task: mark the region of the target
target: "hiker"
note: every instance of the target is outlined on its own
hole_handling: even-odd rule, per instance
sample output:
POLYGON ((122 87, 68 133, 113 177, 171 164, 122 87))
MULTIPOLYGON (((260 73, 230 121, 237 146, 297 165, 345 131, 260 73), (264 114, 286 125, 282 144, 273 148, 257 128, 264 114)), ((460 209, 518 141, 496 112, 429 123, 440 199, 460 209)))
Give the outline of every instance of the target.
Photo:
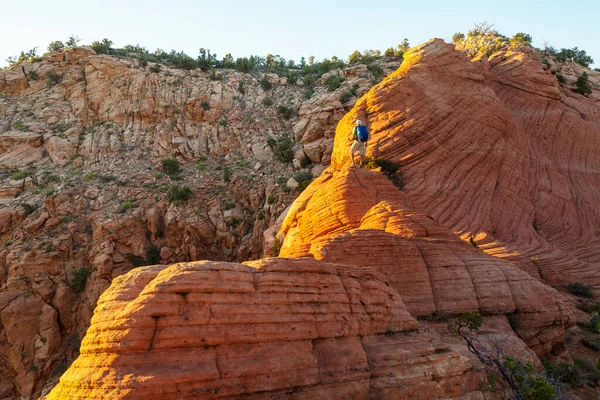
POLYGON ((362 166, 365 160, 366 144, 369 138, 369 135, 366 126, 363 125, 361 120, 356 120, 354 129, 353 130, 354 141, 350 149, 352 162, 356 166, 355 157, 357 151, 360 158, 359 166, 363 167, 362 166))

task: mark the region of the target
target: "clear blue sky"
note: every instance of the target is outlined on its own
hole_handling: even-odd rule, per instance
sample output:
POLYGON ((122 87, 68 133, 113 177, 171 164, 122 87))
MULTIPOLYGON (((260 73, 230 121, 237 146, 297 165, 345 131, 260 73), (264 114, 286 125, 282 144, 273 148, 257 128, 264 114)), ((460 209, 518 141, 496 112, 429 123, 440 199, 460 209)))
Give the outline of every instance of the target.
POLYGON ((532 34, 536 47, 543 47, 543 39, 556 48, 578 46, 594 58, 596 66, 600 66, 600 0, 577 0, 554 5, 555 1, 471 1, 413 0, 409 1, 305 0, 298 1, 234 0, 144 0, 49 0, 30 0, 25 1, 3 1, 0 29, 0 66, 6 66, 6 58, 36 46, 42 54, 51 40, 65 40, 72 33, 80 37, 87 44, 105 37, 111 39, 116 47, 138 43, 149 49, 182 50, 195 58, 200 47, 210 48, 220 58, 229 52, 234 56, 277 54, 287 59, 313 55, 318 59, 328 58, 334 55, 345 59, 353 50, 384 49, 397 45, 406 36, 414 46, 435 36, 449 41, 455 31, 467 32, 475 22, 488 21, 501 33, 510 36, 520 31, 532 34))

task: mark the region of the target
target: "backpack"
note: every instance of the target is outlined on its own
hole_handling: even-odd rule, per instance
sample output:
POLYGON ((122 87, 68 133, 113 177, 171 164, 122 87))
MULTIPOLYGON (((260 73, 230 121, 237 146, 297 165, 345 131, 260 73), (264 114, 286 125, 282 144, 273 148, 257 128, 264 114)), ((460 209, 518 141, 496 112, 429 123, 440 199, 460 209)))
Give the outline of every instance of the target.
POLYGON ((358 141, 364 143, 368 141, 369 137, 369 135, 366 127, 367 126, 361 125, 357 127, 357 132, 356 137, 358 141))

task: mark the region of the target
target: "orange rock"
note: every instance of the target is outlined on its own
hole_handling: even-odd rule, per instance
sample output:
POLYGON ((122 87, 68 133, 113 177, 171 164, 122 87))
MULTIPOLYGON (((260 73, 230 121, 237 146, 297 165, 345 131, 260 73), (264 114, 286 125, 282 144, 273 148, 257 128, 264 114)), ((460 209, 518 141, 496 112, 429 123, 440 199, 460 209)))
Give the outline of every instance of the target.
POLYGON ((462 395, 477 386, 470 359, 442 344, 427 333, 414 332, 418 323, 408 314, 400 297, 372 270, 325 263, 308 259, 265 259, 245 264, 201 262, 139 268, 117 278, 100 299, 90 328, 82 343, 81 354, 46 399, 138 398, 143 399, 198 397, 210 399, 238 397, 258 399, 286 394, 298 399, 333 398, 408 398, 427 399, 462 395))

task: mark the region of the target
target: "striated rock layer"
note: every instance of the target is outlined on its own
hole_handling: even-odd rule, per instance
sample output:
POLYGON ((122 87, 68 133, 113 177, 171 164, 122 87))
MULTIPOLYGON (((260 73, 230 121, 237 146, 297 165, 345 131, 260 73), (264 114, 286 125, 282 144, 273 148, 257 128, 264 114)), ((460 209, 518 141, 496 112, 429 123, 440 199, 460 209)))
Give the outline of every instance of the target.
POLYGON ((418 325, 408 312, 400 296, 373 270, 326 263, 308 259, 265 259, 245 264, 201 262, 139 268, 115 279, 112 286, 100 298, 91 326, 82 344, 81 354, 46 399, 92 399, 227 398, 266 399, 280 396, 292 399, 338 399, 397 398, 428 399, 442 397, 456 397, 476 388, 478 383, 470 359, 436 340, 429 334, 415 331, 418 325))
POLYGON ((509 259, 531 274, 553 284, 578 281, 599 285, 598 264, 600 260, 600 172, 600 103, 596 97, 589 98, 562 87, 551 73, 543 68, 536 54, 529 48, 498 52, 489 59, 472 60, 438 38, 408 51, 400 68, 368 92, 338 124, 331 164, 335 171, 349 164, 352 122, 359 118, 367 123, 372 136, 367 147, 367 155, 386 159, 399 163, 404 173, 407 202, 466 239, 473 236, 481 249, 495 256, 509 259))

